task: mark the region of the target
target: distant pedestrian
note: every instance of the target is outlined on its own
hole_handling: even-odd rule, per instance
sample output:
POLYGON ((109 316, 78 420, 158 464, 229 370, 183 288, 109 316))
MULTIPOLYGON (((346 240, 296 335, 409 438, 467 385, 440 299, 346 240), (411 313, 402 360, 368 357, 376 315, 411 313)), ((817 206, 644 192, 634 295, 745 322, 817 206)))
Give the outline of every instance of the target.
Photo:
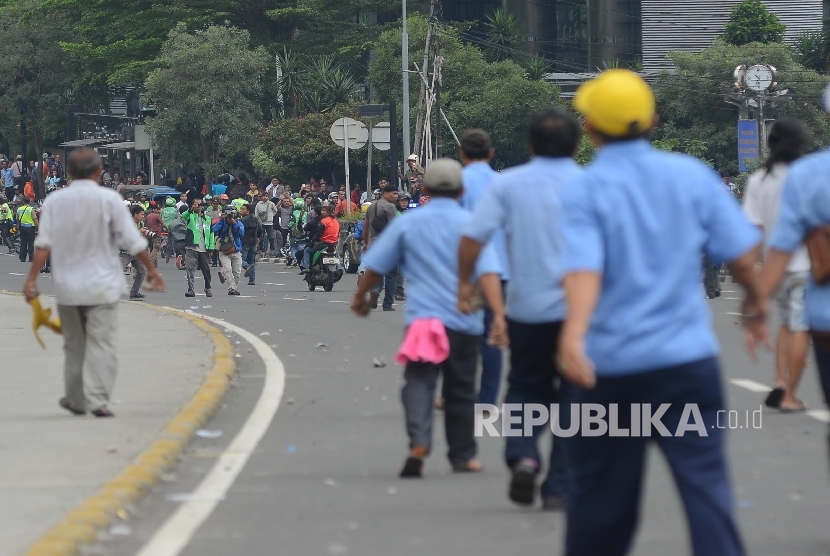
POLYGON ((100 158, 92 149, 76 149, 69 158, 69 173, 73 180, 71 186, 49 196, 43 206, 42 217, 43 224, 35 244, 36 248, 33 263, 24 287, 25 298, 30 301, 39 295, 35 282, 40 270, 51 256, 52 278, 64 339, 65 362, 64 366, 65 396, 59 400, 60 406, 78 416, 90 410, 97 418, 114 416, 108 407, 117 372, 116 335, 118 301, 124 289, 124 274, 119 258, 119 246, 125 247, 148 268, 148 287, 154 291, 164 291, 165 283, 150 262, 146 241, 139 232, 117 193, 99 186, 102 163, 100 158))
MULTIPOLYGON (((805 307, 805 294, 810 272, 810 262, 806 247, 802 244, 792 255, 787 266, 787 273, 779 288, 777 299, 780 311, 781 323, 776 344, 776 369, 774 387, 765 400, 767 406, 787 411, 803 411, 808 407, 795 397, 795 391, 799 384, 806 361, 810 340, 805 307)), ((780 213, 782 192, 788 175, 789 166, 803 155, 809 141, 809 136, 805 125, 797 119, 785 116, 777 119, 769 133, 768 142, 770 154, 763 167, 752 174, 747 181, 744 198, 744 211, 752 223, 760 227, 764 233, 767 249, 780 213)))
POLYGON ((26 262, 27 256, 29 262, 32 262, 34 254, 34 245, 39 223, 38 217, 35 212, 35 207, 31 205, 30 197, 22 196, 22 204, 17 210, 17 221, 19 225, 20 238, 20 249, 19 258, 21 262, 26 262))

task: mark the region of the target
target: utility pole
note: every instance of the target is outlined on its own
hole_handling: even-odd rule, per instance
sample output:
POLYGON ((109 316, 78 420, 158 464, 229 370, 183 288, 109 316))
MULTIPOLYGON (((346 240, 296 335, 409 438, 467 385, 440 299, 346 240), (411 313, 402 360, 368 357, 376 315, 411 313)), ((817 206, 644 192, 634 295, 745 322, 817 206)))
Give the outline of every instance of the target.
POLYGON ((436 73, 435 86, 435 103, 436 125, 435 131, 436 137, 436 159, 442 158, 442 137, 441 104, 440 100, 442 76, 442 60, 440 56, 440 29, 436 29, 435 36, 435 49, 434 72, 436 73))
POLYGON ((414 152, 420 156, 423 161, 424 157, 422 151, 422 138, 423 132, 426 89, 426 85, 428 73, 429 56, 431 49, 431 42, 433 30, 434 19, 434 15, 436 0, 431 0, 430 7, 429 21, 426 39, 422 70, 422 81, 418 103, 418 110, 416 120, 414 152))
MULTIPOLYGON (((409 66, 408 49, 409 47, 407 25, 407 11, 406 0, 402 0, 403 27, 402 32, 402 63, 403 97, 402 101, 403 105, 402 109, 403 129, 403 149, 406 157, 410 155, 410 115, 409 66)), ((394 120, 389 122, 391 127, 397 125, 394 120)), ((397 160, 393 160, 396 169, 398 162, 397 160)), ((391 183, 398 183, 398 179, 394 179, 391 183)), ((397 175, 396 171, 393 177, 397 175)))

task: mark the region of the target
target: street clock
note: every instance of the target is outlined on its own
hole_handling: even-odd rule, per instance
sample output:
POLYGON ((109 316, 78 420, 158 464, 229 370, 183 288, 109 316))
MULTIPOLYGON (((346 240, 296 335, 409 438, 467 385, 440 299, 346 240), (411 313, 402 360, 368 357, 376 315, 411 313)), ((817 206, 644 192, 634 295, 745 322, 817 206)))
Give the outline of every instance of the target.
POLYGON ((743 81, 746 87, 756 92, 764 92, 771 91, 777 85, 776 81, 777 77, 775 68, 770 65, 763 65, 759 64, 749 67, 743 74, 743 81))

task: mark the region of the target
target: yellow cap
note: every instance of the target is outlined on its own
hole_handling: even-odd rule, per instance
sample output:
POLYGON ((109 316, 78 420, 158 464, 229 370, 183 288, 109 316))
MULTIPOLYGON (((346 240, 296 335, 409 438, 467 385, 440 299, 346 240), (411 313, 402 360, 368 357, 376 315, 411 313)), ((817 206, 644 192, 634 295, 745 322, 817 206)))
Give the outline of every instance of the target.
POLYGON ((611 136, 618 137, 643 133, 652 127, 656 108, 654 96, 650 88, 641 77, 632 71, 620 69, 612 69, 604 72, 594 79, 583 84, 578 88, 573 104, 577 111, 584 115, 590 126, 601 133, 611 136))

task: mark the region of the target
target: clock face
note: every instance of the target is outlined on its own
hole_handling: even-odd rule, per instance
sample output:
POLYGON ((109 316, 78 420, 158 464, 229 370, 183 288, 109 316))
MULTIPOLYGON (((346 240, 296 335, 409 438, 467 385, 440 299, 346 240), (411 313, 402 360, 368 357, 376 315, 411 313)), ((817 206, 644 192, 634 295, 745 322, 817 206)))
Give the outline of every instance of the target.
POLYGON ((755 91, 761 91, 766 90, 771 86, 774 81, 774 75, 772 70, 766 66, 757 65, 751 67, 746 71, 745 80, 747 87, 755 91))

